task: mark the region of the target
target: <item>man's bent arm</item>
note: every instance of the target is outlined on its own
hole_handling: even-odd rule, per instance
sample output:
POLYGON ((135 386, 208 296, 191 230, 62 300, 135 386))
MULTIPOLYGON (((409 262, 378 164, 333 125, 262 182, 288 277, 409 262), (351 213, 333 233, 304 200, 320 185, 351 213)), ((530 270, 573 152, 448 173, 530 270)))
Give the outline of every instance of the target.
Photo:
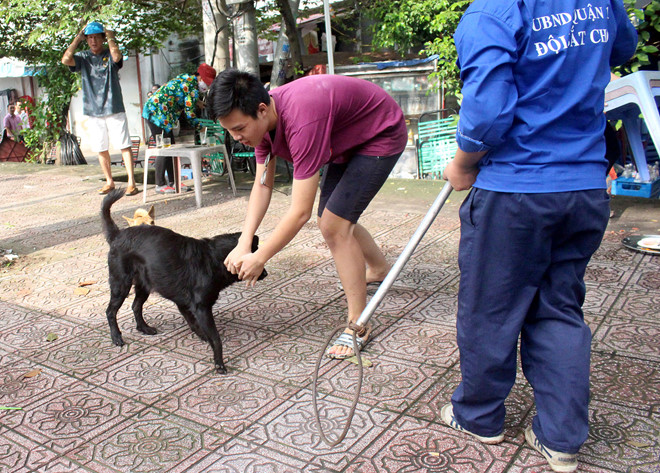
POLYGON ((62 58, 61 62, 65 65, 72 67, 76 65, 75 64, 74 55, 76 50, 85 37, 81 30, 76 36, 70 45, 66 50, 62 58))
POLYGON ((120 51, 117 43, 115 37, 114 31, 110 30, 105 31, 107 41, 109 48, 110 54, 114 63, 118 63, 122 58, 123 56, 120 51))

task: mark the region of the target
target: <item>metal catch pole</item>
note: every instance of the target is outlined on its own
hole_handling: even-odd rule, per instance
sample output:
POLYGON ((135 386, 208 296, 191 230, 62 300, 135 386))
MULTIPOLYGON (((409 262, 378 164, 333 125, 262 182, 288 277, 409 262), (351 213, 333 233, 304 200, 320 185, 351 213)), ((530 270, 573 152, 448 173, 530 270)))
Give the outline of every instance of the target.
POLYGON ((360 316, 355 325, 361 327, 365 327, 385 295, 391 287, 423 237, 426 233, 437 216, 453 189, 447 181, 429 210, 397 260, 360 316))
POLYGON ((348 324, 353 331, 352 337, 353 343, 353 349, 358 363, 358 382, 355 395, 342 433, 334 440, 327 437, 323 429, 317 401, 317 389, 319 370, 327 348, 337 333, 344 330, 343 326, 338 327, 328 338, 322 350, 319 354, 313 375, 312 394, 313 405, 315 417, 321 438, 328 446, 333 447, 341 443, 347 434, 350 427, 360 394, 362 384, 363 372, 362 358, 356 340, 356 334, 363 333, 369 320, 393 283, 398 276, 441 209, 452 191, 450 183, 446 182, 436 199, 399 257, 355 324, 348 324))

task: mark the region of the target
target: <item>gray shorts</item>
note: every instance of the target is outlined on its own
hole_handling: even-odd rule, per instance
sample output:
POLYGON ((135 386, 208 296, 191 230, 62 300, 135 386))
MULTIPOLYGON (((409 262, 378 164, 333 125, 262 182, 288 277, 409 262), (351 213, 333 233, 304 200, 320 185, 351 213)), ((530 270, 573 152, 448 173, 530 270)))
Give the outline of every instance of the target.
POLYGON ((361 215, 383 185, 403 152, 389 156, 369 156, 356 154, 346 163, 330 163, 323 174, 321 185, 321 192, 318 210, 319 218, 326 207, 334 214, 356 224, 361 215))

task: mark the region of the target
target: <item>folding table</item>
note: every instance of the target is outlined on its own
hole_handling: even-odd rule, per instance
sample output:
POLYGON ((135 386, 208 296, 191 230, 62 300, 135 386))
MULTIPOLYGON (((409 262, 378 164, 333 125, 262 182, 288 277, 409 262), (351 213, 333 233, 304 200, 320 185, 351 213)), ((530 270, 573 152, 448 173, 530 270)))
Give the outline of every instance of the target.
POLYGON ((224 155, 225 166, 227 170, 232 190, 234 197, 236 194, 236 190, 234 178, 228 154, 224 144, 218 144, 213 146, 186 144, 176 144, 168 147, 156 148, 148 148, 145 153, 144 168, 143 203, 146 203, 147 197, 147 182, 148 176, 149 158, 159 156, 168 156, 176 159, 175 172, 175 187, 177 192, 180 192, 180 174, 181 165, 180 158, 186 158, 190 160, 193 178, 196 204, 197 208, 200 208, 202 204, 202 176, 201 163, 203 156, 220 152, 224 155))

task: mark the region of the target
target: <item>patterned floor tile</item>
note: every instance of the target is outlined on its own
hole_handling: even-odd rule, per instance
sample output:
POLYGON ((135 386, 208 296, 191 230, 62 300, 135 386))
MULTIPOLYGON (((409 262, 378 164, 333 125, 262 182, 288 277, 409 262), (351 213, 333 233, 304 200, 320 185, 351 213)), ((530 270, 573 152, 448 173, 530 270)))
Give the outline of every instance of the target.
MULTIPOLYGON (((400 413, 409 407, 434 383, 440 372, 444 371, 435 367, 422 365, 381 355, 373 356, 366 354, 362 355, 374 365, 363 368, 363 377, 359 402, 400 413)), ((319 393, 338 397, 352 401, 356 393, 359 376, 358 366, 351 363, 327 360, 326 364, 332 368, 319 378, 318 387, 319 393)))
POLYGON ((149 404, 165 397, 170 393, 177 390, 203 376, 209 376, 210 373, 214 373, 211 357, 203 359, 195 359, 171 352, 165 352, 155 348, 148 348, 142 352, 121 362, 111 366, 102 371, 94 373, 87 377, 85 381, 140 401, 149 404))
POLYGON ((345 471, 352 473, 430 473, 450 472, 457 473, 491 473, 507 471, 507 465, 518 449, 518 446, 507 442, 497 445, 485 445, 470 439, 446 427, 442 427, 405 417, 399 420, 352 463, 345 471))
POLYGON ((64 454, 71 450, 80 446, 144 409, 144 405, 100 388, 90 389, 86 383, 77 383, 67 387, 64 392, 56 393, 32 405, 26 411, 21 411, 22 418, 12 418, 12 429, 19 434, 36 441, 59 454, 64 454))
POLYGON ((0 301, 0 333, 13 331, 13 327, 22 325, 27 322, 31 322, 41 317, 42 316, 38 312, 27 309, 14 304, 11 304, 5 301, 0 301))
POLYGON ((7 473, 29 473, 48 464, 58 455, 28 438, 23 437, 14 432, 3 427, 0 427, 0 472, 7 473))
POLYGON ((376 353, 386 353, 390 356, 416 362, 426 363, 434 366, 447 368, 453 366, 458 359, 458 351, 455 328, 450 326, 442 326, 404 318, 398 321, 387 329, 383 334, 372 342, 370 349, 376 353))
MULTIPOLYGON (((77 380, 62 374, 56 371, 28 360, 21 359, 20 361, 10 364, 0 366, 0 405, 27 409, 35 403, 53 393, 66 389, 77 380)), ((7 410, 0 410, 0 425, 12 426, 21 421, 21 411, 7 410)))
POLYGON ((458 268, 454 265, 441 264, 433 265, 418 263, 411 261, 402 271, 400 275, 397 279, 401 285, 411 288, 423 289, 432 292, 440 291, 449 287, 454 280, 460 275, 458 268))
POLYGON ((583 311, 599 315, 603 315, 607 314, 619 295, 620 289, 612 286, 586 282, 586 289, 585 300, 582 307, 583 311))
POLYGON ((315 266, 310 268, 305 274, 305 275, 314 277, 321 276, 325 278, 333 278, 337 284, 339 281, 338 275, 334 261, 330 260, 329 261, 325 261, 315 266))
POLYGON ((152 410, 142 415, 120 423, 102 435, 92 438, 83 446, 70 452, 68 456, 82 463, 88 468, 96 473, 125 472, 137 473, 154 472, 188 472, 192 466, 205 457, 203 447, 205 440, 204 432, 198 425, 173 416, 164 419, 163 415, 152 410))
MULTIPOLYGON (((356 411, 346 437, 340 446, 332 448, 326 445, 322 440, 318 424, 313 413, 311 392, 305 390, 280 406, 242 434, 241 438, 326 469, 330 471, 338 471, 346 467, 351 458, 363 450, 394 421, 397 415, 377 408, 358 404, 356 411)), ((344 430, 350 406, 350 402, 334 398, 324 398, 319 401, 319 411, 323 431, 333 439, 344 430)))
POLYGON ((321 344, 302 338, 295 338, 285 334, 281 334, 243 354, 235 360, 235 369, 257 376, 264 377, 271 380, 284 383, 299 388, 309 386, 321 347, 321 344))
POLYGON ((437 292, 410 312, 410 319, 431 324, 436 324, 446 326, 455 326, 458 306, 458 300, 456 295, 437 292))
POLYGON ((656 322, 646 321, 637 321, 633 324, 619 319, 613 319, 610 323, 601 325, 594 335, 592 345, 594 350, 615 352, 624 355, 634 357, 642 357, 648 360, 660 361, 660 328, 656 322))
POLYGON ((71 286, 76 287, 79 282, 87 280, 87 275, 94 272, 104 272, 107 280, 107 260, 82 257, 72 257, 65 253, 62 256, 63 259, 44 266, 39 266, 34 272, 35 275, 41 276, 52 281, 57 281, 66 286, 71 286))
POLYGON ((268 292, 269 296, 274 298, 285 297, 305 301, 315 301, 321 303, 335 298, 343 293, 338 283, 338 278, 327 278, 303 274, 287 281, 283 281, 276 287, 272 287, 268 292))
POLYGON ((299 473, 304 471, 307 464, 296 458, 286 456, 277 451, 273 451, 262 446, 239 440, 233 440, 213 452, 196 465, 190 471, 209 473, 299 473))
POLYGON ((619 297, 614 304, 608 315, 614 317, 632 322, 637 321, 656 321, 660 305, 660 291, 643 291, 630 289, 621 292, 619 297))
POLYGON ((263 295, 234 306, 231 310, 223 314, 223 318, 227 321, 244 324, 261 329, 266 329, 278 332, 287 328, 299 322, 310 314, 316 312, 321 306, 320 301, 305 301, 280 297, 270 297, 270 295, 263 295))
POLYGON ((608 235, 606 234, 604 241, 592 257, 592 261, 597 262, 609 262, 614 263, 628 267, 634 267, 642 258, 641 254, 630 250, 623 246, 621 243, 622 236, 615 236, 615 241, 608 241, 608 235))
POLYGON ((128 343, 122 347, 118 347, 113 344, 107 330, 103 332, 92 329, 88 329, 79 333, 76 337, 65 340, 51 350, 35 351, 31 358, 45 366, 79 379, 119 363, 144 351, 149 346, 138 342, 128 343))
POLYGON ((642 261, 636 269, 635 273, 630 278, 626 287, 626 290, 633 290, 648 291, 657 294, 660 290, 660 272, 656 265, 648 264, 642 261))
POLYGON ((168 412, 176 412, 177 416, 188 419, 200 424, 234 435, 238 434, 280 405, 299 390, 242 373, 230 373, 226 375, 214 377, 205 377, 194 383, 156 403, 155 407, 168 412))
MULTIPOLYGON (((252 327, 230 322, 216 321, 216 325, 223 347, 223 358, 228 367, 234 366, 237 358, 242 357, 245 352, 251 350, 257 346, 272 339, 276 334, 266 330, 260 330, 252 327)), ((199 357, 203 355, 210 358, 213 356, 211 347, 207 342, 203 341, 189 329, 187 325, 173 332, 164 340, 158 342, 158 346, 179 353, 192 357, 199 357)))
POLYGON ((580 450, 580 459, 588 464, 616 471, 629 473, 656 473, 658 469, 658 460, 660 453, 660 416, 653 416, 631 409, 596 401, 590 403, 590 426, 589 437, 580 450))
POLYGON ((626 284, 635 271, 635 267, 628 267, 616 262, 611 262, 591 261, 586 270, 584 278, 585 282, 598 284, 609 285, 616 287, 626 284))
MULTIPOLYGON (((402 317, 416 310, 417 306, 427 299, 432 296, 432 293, 423 289, 416 289, 412 290, 398 285, 393 285, 387 292, 378 306, 376 310, 378 314, 394 317, 402 317)), ((367 304, 370 300, 370 297, 368 297, 367 304)))
POLYGON ((628 357, 607 355, 602 355, 596 352, 592 354, 591 371, 591 396, 594 401, 608 402, 613 404, 650 412, 660 407, 660 363, 628 357))

